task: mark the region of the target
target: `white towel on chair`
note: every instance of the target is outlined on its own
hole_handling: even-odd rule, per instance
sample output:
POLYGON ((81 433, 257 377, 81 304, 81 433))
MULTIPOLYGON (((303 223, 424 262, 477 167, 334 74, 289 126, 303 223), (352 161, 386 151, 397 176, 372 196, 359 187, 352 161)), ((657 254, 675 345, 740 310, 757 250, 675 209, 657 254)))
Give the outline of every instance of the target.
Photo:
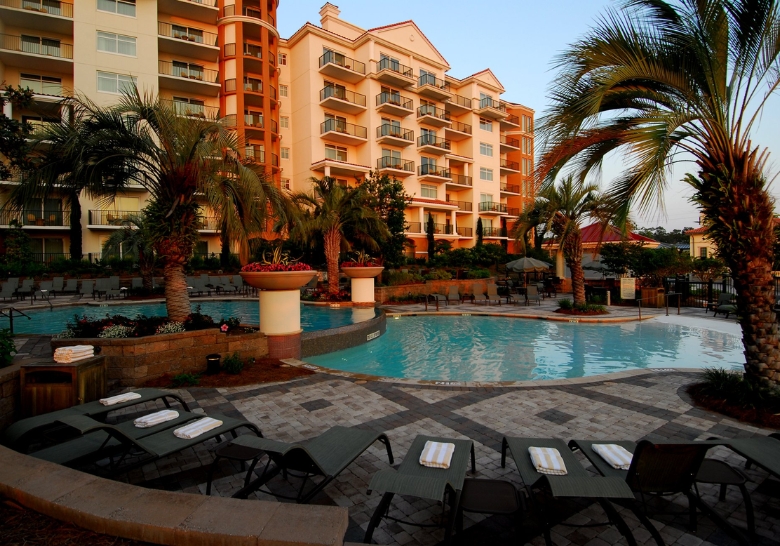
POLYGON ((537 472, 550 475, 557 475, 561 476, 567 474, 567 470, 564 462, 558 450, 554 448, 540 447, 529 447, 528 450, 533 464, 537 472))
POLYGON ((632 454, 623 447, 616 444, 592 444, 592 449, 614 468, 621 470, 628 470, 630 467, 632 459, 632 454))
POLYGON ((136 399, 141 398, 141 394, 133 392, 125 393, 111 397, 102 399, 99 400, 102 405, 108 406, 117 404, 122 403, 136 399))
POLYGON ((95 354, 86 354, 81 356, 64 356, 66 357, 58 356, 54 356, 54 361, 57 363, 61 363, 63 364, 68 363, 72 363, 80 361, 86 359, 93 358, 95 354))
POLYGON ((54 354, 63 356, 89 352, 94 352, 94 346, 90 345, 78 345, 74 346, 70 346, 60 347, 54 350, 54 354))
POLYGON ((192 439, 202 434, 223 425, 223 422, 209 417, 205 417, 189 424, 174 430, 174 435, 183 439, 192 439))
POLYGON ((168 421, 178 418, 179 414, 176 410, 163 410, 134 419, 134 425, 139 428, 149 428, 168 421))
POLYGON ((451 443, 446 443, 431 441, 427 441, 420 456, 419 463, 424 466, 435 468, 447 469, 450 467, 451 459, 455 449, 455 445, 451 443))

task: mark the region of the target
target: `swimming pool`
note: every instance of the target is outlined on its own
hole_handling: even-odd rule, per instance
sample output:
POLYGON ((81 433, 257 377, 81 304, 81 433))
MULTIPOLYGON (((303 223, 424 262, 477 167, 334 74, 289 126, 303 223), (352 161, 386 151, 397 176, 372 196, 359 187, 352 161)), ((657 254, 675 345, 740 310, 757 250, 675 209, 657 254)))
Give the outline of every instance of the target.
MULTIPOLYGON (((98 318, 118 314, 132 318, 139 314, 150 316, 166 316, 165 303, 135 303, 100 307, 87 305, 79 306, 55 307, 52 311, 44 310, 25 312, 30 316, 31 320, 18 316, 14 317, 14 332, 21 334, 55 334, 64 331, 67 321, 73 321, 74 315, 86 315, 91 318, 98 318)), ((365 309, 351 308, 334 309, 315 306, 301 306, 301 326, 304 331, 322 330, 344 326, 373 318, 365 309)), ((222 318, 239 317, 243 323, 259 325, 259 308, 257 300, 247 300, 241 301, 235 300, 192 302, 192 311, 200 304, 202 314, 210 315, 216 322, 222 318)), ((1 318, 0 328, 8 327, 8 318, 1 318)))
POLYGON ((484 382, 575 378, 638 368, 706 367, 741 368, 744 364, 743 346, 739 336, 711 330, 650 321, 613 324, 580 324, 499 317, 409 316, 387 321, 386 334, 364 345, 305 359, 315 364, 337 370, 381 376, 416 379, 484 382))

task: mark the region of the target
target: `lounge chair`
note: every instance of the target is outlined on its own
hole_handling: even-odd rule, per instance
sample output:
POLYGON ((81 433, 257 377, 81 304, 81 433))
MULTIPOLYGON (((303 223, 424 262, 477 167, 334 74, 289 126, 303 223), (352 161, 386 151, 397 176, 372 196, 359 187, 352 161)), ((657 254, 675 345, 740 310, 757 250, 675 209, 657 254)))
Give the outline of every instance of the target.
MULTIPOLYGON (((233 275, 232 280, 233 284, 236 288, 237 293, 246 294, 248 286, 244 284, 243 279, 240 275, 233 275)), ((303 287, 308 289, 310 283, 303 287)), ((316 275, 313 280, 315 281, 315 288, 316 286, 316 275)))
POLYGON ((68 279, 65 284, 62 290, 63 293, 78 293, 78 279, 68 279))
POLYGON ((257 490, 281 472, 295 471, 303 474, 303 479, 295 500, 299 503, 308 503, 358 457, 378 440, 385 445, 390 465, 394 461, 391 447, 387 436, 383 433, 349 427, 335 426, 316 437, 302 443, 287 443, 264 438, 245 435, 234 440, 225 448, 218 449, 209 476, 206 494, 210 494, 212 472, 218 464, 220 457, 230 458, 230 450, 236 446, 256 450, 256 454, 246 476, 244 488, 232 496, 238 498, 244 498, 253 491, 257 490), (262 473, 256 480, 249 482, 255 465, 264 453, 268 455, 269 459, 262 473), (306 492, 307 480, 319 475, 324 478, 306 492), (275 465, 269 469, 271 461, 275 465))
POLYGON ((133 277, 132 279, 131 277, 131 282, 130 291, 135 294, 143 290, 143 279, 140 277, 133 277))
POLYGON ((118 276, 110 276, 109 278, 110 284, 110 288, 113 290, 120 290, 121 287, 120 282, 120 277, 118 276))
POLYGON ((448 306, 450 302, 455 302, 456 304, 460 304, 462 300, 461 296, 458 289, 458 286, 454 285, 450 285, 448 290, 447 299, 448 306))
POLYGON ((12 298, 16 297, 16 293, 18 286, 13 284, 10 282, 6 282, 2 284, 2 289, 0 289, 0 297, 4 300, 7 298, 12 298))
POLYGON ((545 287, 543 282, 537 282, 535 285, 540 296, 544 299, 545 295, 544 296, 545 291, 545 287))
POLYGON ((634 501, 634 494, 624 480, 614 477, 591 477, 562 439, 504 437, 502 441, 501 458, 501 467, 506 467, 506 454, 509 449, 519 472, 528 496, 540 517, 544 530, 544 539, 548 546, 552 544, 550 529, 554 524, 549 510, 545 510, 545 506, 540 503, 534 490, 548 490, 554 498, 583 498, 597 500, 607 515, 611 524, 615 525, 630 545, 636 543, 629 528, 610 501, 621 500, 619 499, 634 501), (529 456, 529 447, 553 448, 558 450, 568 473, 563 476, 555 476, 539 473, 535 468, 529 456))
POLYGON ((714 311, 722 305, 732 304, 734 296, 726 292, 720 292, 718 296, 718 302, 710 302, 706 305, 705 310, 705 314, 710 310, 714 311))
POLYGON ((23 299, 28 295, 32 296, 35 282, 34 279, 25 279, 17 290, 17 294, 23 299))
POLYGON ((82 297, 86 295, 92 295, 94 300, 94 296, 95 290, 94 292, 95 280, 83 280, 81 285, 81 289, 79 292, 80 296, 82 297))
POLYGON ((7 282, 9 284, 13 286, 14 288, 15 289, 19 287, 19 278, 9 278, 7 282))
POLYGON ((635 494, 639 494, 639 501, 635 500, 627 505, 647 528, 659 546, 663 546, 664 542, 659 532, 646 516, 647 508, 646 497, 664 495, 684 494, 688 497, 690 525, 692 532, 696 531, 696 508, 700 509, 725 531, 742 544, 749 544, 741 534, 723 518, 701 500, 695 490, 695 481, 707 452, 714 444, 707 442, 656 443, 645 440, 636 443, 628 441, 595 441, 573 440, 568 443, 572 450, 580 450, 602 476, 623 479, 635 494), (593 444, 617 444, 633 454, 629 470, 615 469, 593 450, 593 444))
POLYGON ((542 298, 539 293, 537 286, 533 285, 528 285, 526 288, 525 301, 526 299, 526 305, 529 305, 531 301, 536 301, 540 306, 542 298))
POLYGON ((230 278, 227 276, 221 276, 220 279, 220 290, 227 293, 237 293, 237 287, 230 282, 230 278))
POLYGON ((488 299, 484 292, 484 290, 480 284, 475 283, 472 287, 472 303, 476 304, 478 302, 485 302, 485 304, 489 304, 488 299))
POLYGON ((718 314, 725 314, 725 318, 728 319, 730 314, 732 313, 736 314, 738 310, 735 304, 728 303, 724 303, 719 305, 713 309, 713 313, 716 318, 718 314))
POLYGON ((497 301, 500 306, 501 304, 501 298, 503 297, 498 294, 498 289, 497 285, 493 283, 489 283, 487 286, 487 298, 489 303, 493 301, 497 301))
POLYGON ((93 298, 101 299, 104 294, 108 298, 108 293, 111 289, 111 284, 110 279, 104 278, 96 279, 93 294, 93 298))
POLYGON ((52 290, 55 295, 64 291, 64 277, 54 277, 52 280, 52 290))
POLYGON ((36 299, 40 298, 47 300, 52 296, 53 288, 53 281, 41 281, 37 290, 34 291, 33 298, 36 299))

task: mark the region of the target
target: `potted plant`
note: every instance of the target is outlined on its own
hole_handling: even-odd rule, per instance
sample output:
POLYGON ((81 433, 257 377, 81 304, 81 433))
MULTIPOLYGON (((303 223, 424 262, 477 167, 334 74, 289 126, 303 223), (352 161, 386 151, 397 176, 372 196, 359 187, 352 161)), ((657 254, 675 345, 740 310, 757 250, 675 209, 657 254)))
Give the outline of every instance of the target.
POLYGON ((298 262, 298 260, 290 258, 289 252, 283 252, 280 246, 273 250, 270 259, 264 253, 261 261, 248 264, 243 267, 240 274, 245 283, 253 287, 265 290, 296 290, 310 282, 316 273, 308 264, 298 262))
POLYGON ((381 264, 381 262, 370 257, 367 253, 361 251, 357 253, 355 260, 342 262, 341 268, 345 275, 350 278, 369 278, 378 276, 384 268, 381 264))

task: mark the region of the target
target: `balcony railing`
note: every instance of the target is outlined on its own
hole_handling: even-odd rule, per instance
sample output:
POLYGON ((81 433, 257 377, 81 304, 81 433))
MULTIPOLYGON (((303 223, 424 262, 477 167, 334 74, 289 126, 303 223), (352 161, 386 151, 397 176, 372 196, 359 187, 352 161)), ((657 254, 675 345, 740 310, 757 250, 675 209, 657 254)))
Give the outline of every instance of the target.
POLYGON ((456 121, 452 121, 451 124, 450 129, 463 133, 472 134, 472 126, 468 124, 463 123, 456 121))
POLYGON ((478 210, 481 212, 492 212, 505 213, 507 212, 507 208, 506 204, 495 202, 480 202, 478 210))
POLYGON ((253 78, 245 78, 243 82, 243 90, 246 92, 259 93, 263 93, 263 84, 262 80, 257 79, 253 78))
POLYGON ((507 209, 507 213, 512 216, 519 216, 520 214, 520 209, 517 207, 508 207, 507 209))
POLYGON ((6 34, 0 34, 0 49, 4 50, 41 55, 65 59, 73 59, 73 45, 50 39, 38 37, 32 37, 40 41, 22 40, 21 36, 10 35, 6 34))
POLYGON ((226 93, 236 92, 236 81, 235 77, 230 79, 226 79, 224 83, 224 89, 226 93))
POLYGON ((248 160, 252 161, 256 163, 265 163, 265 150, 258 146, 254 146, 250 145, 245 147, 244 152, 244 157, 248 160))
POLYGON ((322 101, 331 97, 360 106, 366 107, 366 96, 361 94, 346 90, 343 88, 335 86, 327 86, 320 90, 320 100, 322 101))
POLYGON ((452 174, 451 176, 453 184, 472 186, 472 177, 460 174, 452 174))
POLYGON ((388 104, 393 105, 410 110, 413 110, 413 100, 395 93, 390 93, 384 92, 376 95, 376 105, 379 106, 383 104, 388 104))
POLYGON ((503 182, 500 186, 500 190, 504 192, 515 193, 519 194, 520 192, 520 186, 518 185, 508 184, 503 182))
POLYGON ((158 21, 158 35, 209 46, 217 46, 218 35, 197 29, 179 27, 166 22, 158 21))
POLYGON ((278 122, 273 119, 270 119, 270 128, 272 132, 273 133, 277 133, 278 135, 278 122))
POLYGON ((430 74, 424 74, 418 77, 418 86, 421 87, 425 85, 430 85, 439 89, 449 92, 450 88, 450 84, 447 82, 430 74))
POLYGON ((382 58, 377 64, 377 71, 385 70, 389 70, 410 78, 414 78, 412 68, 399 63, 388 58, 382 58))
POLYGON ((88 225, 109 226, 115 226, 120 227, 126 225, 131 218, 140 216, 142 213, 138 211, 98 210, 89 210, 88 215, 88 225))
POLYGON ((327 64, 334 64, 343 68, 345 68, 361 74, 366 74, 366 64, 332 51, 326 51, 319 59, 319 67, 321 68, 327 64))
POLYGON ((405 232, 412 233, 422 233, 422 223, 420 222, 409 222, 408 225, 407 223, 408 227, 405 232))
POLYGON ((387 156, 378 158, 377 163, 377 169, 387 169, 387 168, 406 171, 412 173, 414 172, 414 161, 409 161, 399 158, 395 158, 387 156))
POLYGON ((430 116, 443 120, 447 121, 451 121, 449 113, 444 110, 431 105, 423 105, 417 108, 417 117, 430 116))
POLYGON ((261 60, 263 57, 263 51, 262 47, 253 44, 245 43, 243 50, 243 55, 246 57, 250 57, 261 60))
POLYGON ((218 218, 216 217, 197 216, 197 230, 219 231, 218 218))
POLYGON ((446 178, 450 178, 450 173, 449 169, 443 167, 439 168, 433 165, 429 164, 423 164, 418 167, 418 176, 436 176, 446 178))
POLYGON ((495 227, 483 227, 483 237, 507 237, 507 231, 505 228, 495 227))
MULTIPOLYGON (((244 7, 243 11, 238 12, 244 16, 259 19, 267 22, 275 27, 276 25, 274 17, 269 14, 264 17, 260 9, 248 7, 244 7)), ((233 5, 224 6, 223 11, 223 16, 228 17, 236 15, 236 7, 233 3, 233 5)))
POLYGON ((219 118, 219 107, 209 106, 178 101, 166 100, 160 100, 173 109, 176 114, 186 116, 204 118, 219 118))
POLYGON ((53 0, 0 0, 0 6, 35 11, 43 14, 60 16, 69 18, 73 18, 73 4, 68 2, 53 0))
POLYGON ((518 126, 520 125, 520 121, 518 116, 514 115, 509 115, 502 121, 504 123, 508 123, 513 124, 518 126))
POLYGON ((236 54, 236 44, 234 43, 228 43, 223 45, 223 53, 225 57, 234 57, 236 54))
POLYGON ((446 150, 451 150, 451 144, 450 140, 440 138, 430 134, 426 134, 418 137, 417 140, 417 147, 427 146, 431 146, 439 148, 446 150))
POLYGON ((519 163, 514 161, 510 161, 506 159, 501 159, 500 162, 500 166, 503 168, 519 171, 520 167, 519 163))
POLYGON ((271 163, 273 167, 279 167, 279 157, 277 154, 271 153, 271 163))
POLYGON ((448 199, 447 201, 449 204, 457 206, 460 210, 467 211, 471 212, 473 210, 472 207, 472 202, 460 201, 448 199))
POLYGON ((456 104, 463 107, 468 109, 472 109, 472 99, 468 98, 455 94, 454 93, 449 102, 452 104, 456 104))
POLYGON ((479 108, 491 108, 496 109, 503 112, 506 112, 506 108, 505 104, 488 97, 479 100, 479 108))
POLYGON ((273 86, 269 86, 270 92, 270 98, 275 101, 277 98, 278 94, 277 93, 277 89, 273 86))
POLYGON ((31 130, 31 134, 36 135, 40 135, 48 131, 54 126, 59 125, 59 121, 37 120, 27 120, 27 122, 30 126, 31 130))
MULTIPOLYGON (((454 227, 450 224, 434 224, 433 227, 434 228, 433 233, 436 234, 446 234, 450 235, 454 234, 454 227)), ((427 232, 427 223, 426 225, 426 234, 427 232)))
POLYGON ((237 116, 234 114, 229 114, 231 115, 224 116, 221 121, 227 127, 236 127, 237 123, 237 116))
POLYGON ((472 237, 473 235, 473 228, 469 227, 457 227, 457 233, 459 236, 466 237, 472 237))
POLYGON ((43 211, 40 209, 26 209, 21 211, 4 210, 0 212, 0 225, 10 225, 12 222, 24 226, 53 227, 66 227, 70 225, 70 210, 54 211, 43 211))
POLYGON ((244 115, 244 125, 256 128, 264 128, 264 117, 262 114, 246 113, 244 115))
POLYGON ((517 148, 520 148, 520 141, 511 137, 505 136, 501 136, 500 140, 501 144, 517 148))
POLYGON ((210 83, 218 83, 219 79, 219 73, 217 70, 205 69, 201 67, 190 65, 185 67, 174 65, 174 63, 162 60, 158 60, 158 70, 159 74, 183 78, 210 83))
POLYGON ((322 134, 332 131, 349 135, 364 139, 367 139, 367 130, 365 127, 359 126, 334 119, 326 119, 321 125, 321 134, 322 134))
POLYGON ((399 138, 412 142, 414 142, 414 134, 412 130, 403 129, 403 128, 389 124, 383 124, 377 128, 377 138, 388 136, 399 138))

